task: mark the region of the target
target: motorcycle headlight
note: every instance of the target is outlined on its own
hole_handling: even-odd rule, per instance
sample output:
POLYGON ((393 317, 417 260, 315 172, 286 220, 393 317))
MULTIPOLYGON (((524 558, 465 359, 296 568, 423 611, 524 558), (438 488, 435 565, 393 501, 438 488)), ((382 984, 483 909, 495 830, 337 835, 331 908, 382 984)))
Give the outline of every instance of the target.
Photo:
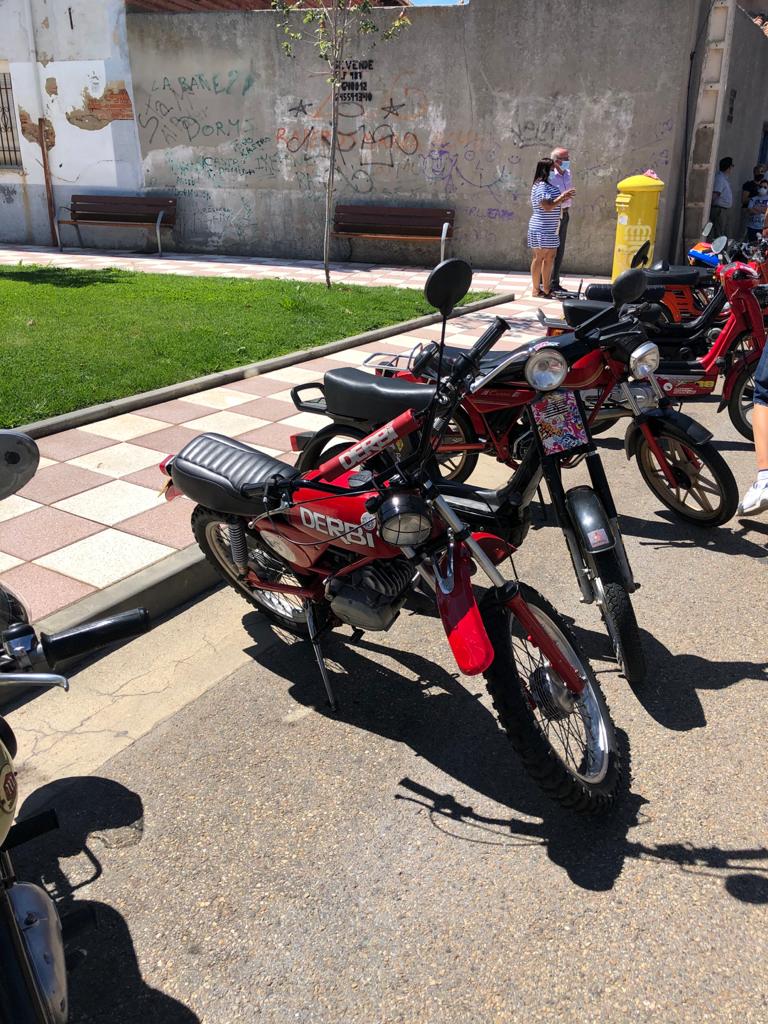
POLYGON ((425 503, 419 498, 412 495, 394 495, 385 499, 378 512, 379 534, 386 543, 398 547, 415 547, 428 541, 432 531, 432 519, 425 503))
POLYGON ((639 346, 632 352, 629 362, 630 370, 633 376, 638 379, 650 376, 655 373, 659 366, 660 360, 660 354, 658 346, 651 342, 645 342, 639 346))
POLYGON ((525 367, 525 377, 529 384, 538 391, 547 391, 557 389, 563 383, 568 371, 568 365, 563 355, 555 349, 549 348, 543 348, 533 354, 528 360, 525 367))

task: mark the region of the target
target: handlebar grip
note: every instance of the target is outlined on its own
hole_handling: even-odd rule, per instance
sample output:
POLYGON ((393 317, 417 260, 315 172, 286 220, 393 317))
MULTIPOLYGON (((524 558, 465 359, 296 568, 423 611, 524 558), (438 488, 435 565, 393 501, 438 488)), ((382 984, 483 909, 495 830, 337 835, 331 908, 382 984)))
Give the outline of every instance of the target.
POLYGON ((483 358, 510 327, 509 322, 497 315, 493 322, 466 355, 476 364, 483 358))
POLYGON ((48 663, 53 664, 97 650, 110 644, 136 636, 147 631, 150 624, 150 617, 146 608, 138 608, 94 622, 85 624, 57 634, 40 633, 40 642, 48 663))

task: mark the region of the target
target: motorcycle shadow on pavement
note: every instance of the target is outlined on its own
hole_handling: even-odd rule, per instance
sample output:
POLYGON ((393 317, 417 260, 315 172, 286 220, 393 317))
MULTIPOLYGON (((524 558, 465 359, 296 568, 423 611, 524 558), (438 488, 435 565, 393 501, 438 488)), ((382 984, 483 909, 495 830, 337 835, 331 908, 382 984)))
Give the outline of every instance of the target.
POLYGON ((102 877, 102 866, 93 848, 117 850, 138 844, 143 836, 143 804, 139 795, 111 779, 93 776, 65 778, 39 788, 26 799, 19 813, 19 820, 53 807, 61 827, 13 851, 18 877, 41 882, 55 901, 64 925, 67 955, 71 1024, 81 1021, 121 1024, 200 1024, 199 1018, 182 1003, 143 982, 130 931, 120 912, 105 903, 80 898, 78 894, 102 877), (73 938, 67 937, 67 917, 79 925, 73 938))
MULTIPOLYGON (((641 628, 640 633, 647 664, 646 680, 631 690, 646 712, 660 725, 672 731, 685 731, 706 727, 707 721, 697 690, 721 690, 747 679, 768 682, 768 665, 749 661, 732 661, 714 662, 695 654, 687 653, 674 654, 650 633, 641 628)), ((615 661, 607 634, 587 629, 568 616, 564 616, 590 660, 615 661)), ((623 679, 618 679, 618 685, 627 685, 623 679)))
MULTIPOLYGON (((545 799, 527 775, 492 712, 478 698, 486 691, 481 677, 464 682, 425 656, 370 639, 331 635, 323 640, 327 666, 341 710, 335 716, 327 705, 320 675, 309 644, 276 629, 265 644, 263 621, 256 612, 245 616, 243 622, 256 644, 246 652, 261 665, 290 682, 290 695, 301 705, 315 708, 319 713, 406 746, 461 785, 523 816, 541 819, 536 823, 514 815, 497 819, 500 832, 489 841, 517 847, 521 840, 544 846, 552 862, 563 868, 576 886, 595 891, 610 890, 621 872, 627 851, 627 831, 638 822, 638 812, 645 800, 636 794, 629 794, 615 815, 603 820, 580 819, 545 799), (396 661, 394 670, 381 664, 382 657, 396 661)), ((628 743, 624 732, 618 731, 623 756, 628 760, 628 743)), ((473 842, 476 823, 467 818, 467 833, 473 842)), ((442 631, 434 620, 429 628, 442 631)))
POLYGON ((734 519, 720 527, 712 529, 702 528, 679 522, 670 512, 657 511, 651 519, 640 518, 620 513, 619 518, 622 533, 628 536, 636 536, 641 546, 651 546, 659 549, 676 548, 693 548, 731 556, 740 555, 763 559, 768 558, 768 529, 762 530, 755 522, 742 519, 734 519), (756 542, 747 535, 751 532, 760 539, 765 538, 765 543, 756 542))

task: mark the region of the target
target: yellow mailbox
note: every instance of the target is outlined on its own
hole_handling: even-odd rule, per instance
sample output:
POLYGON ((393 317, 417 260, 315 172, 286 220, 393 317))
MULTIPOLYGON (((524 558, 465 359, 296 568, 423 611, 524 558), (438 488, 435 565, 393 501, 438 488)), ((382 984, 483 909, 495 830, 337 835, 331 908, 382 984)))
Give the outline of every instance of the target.
POLYGON ((622 272, 630 267, 633 256, 645 241, 650 240, 649 265, 652 259, 655 240, 660 193, 666 185, 657 176, 646 173, 628 177, 618 183, 618 194, 616 199, 617 223, 612 275, 613 280, 622 272))

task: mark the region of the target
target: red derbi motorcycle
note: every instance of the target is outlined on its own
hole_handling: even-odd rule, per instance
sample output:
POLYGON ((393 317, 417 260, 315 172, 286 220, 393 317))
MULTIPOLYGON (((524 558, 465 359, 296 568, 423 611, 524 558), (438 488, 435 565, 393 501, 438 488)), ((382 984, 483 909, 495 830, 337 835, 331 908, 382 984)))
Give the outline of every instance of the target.
MULTIPOLYGON (((598 683, 561 617, 535 590, 520 582, 508 582, 497 567, 513 549, 495 534, 470 531, 427 472, 434 441, 480 371, 480 361, 502 334, 495 323, 445 378, 439 372, 434 387, 371 378, 370 402, 377 405, 384 425, 305 474, 240 442, 213 434, 199 436, 163 465, 172 486, 198 502, 192 518, 193 531, 204 554, 226 581, 274 622, 311 640, 332 709, 336 704, 319 642, 323 631, 345 623, 359 630, 389 630, 416 584, 432 590, 456 663, 465 675, 484 674, 498 717, 532 777, 549 797, 567 807, 587 813, 603 812, 615 803, 624 778, 614 728, 598 683), (477 566, 493 584, 478 605, 471 579, 477 566), (398 459, 398 442, 409 436, 408 454, 398 459), (372 460, 374 470, 357 468, 372 460), (392 459, 376 459, 384 450, 392 459)), ((463 260, 448 260, 434 269, 426 285, 426 299, 443 313, 443 327, 452 308, 468 291, 473 272, 463 260)), ((567 357, 569 343, 553 343, 567 357)))

